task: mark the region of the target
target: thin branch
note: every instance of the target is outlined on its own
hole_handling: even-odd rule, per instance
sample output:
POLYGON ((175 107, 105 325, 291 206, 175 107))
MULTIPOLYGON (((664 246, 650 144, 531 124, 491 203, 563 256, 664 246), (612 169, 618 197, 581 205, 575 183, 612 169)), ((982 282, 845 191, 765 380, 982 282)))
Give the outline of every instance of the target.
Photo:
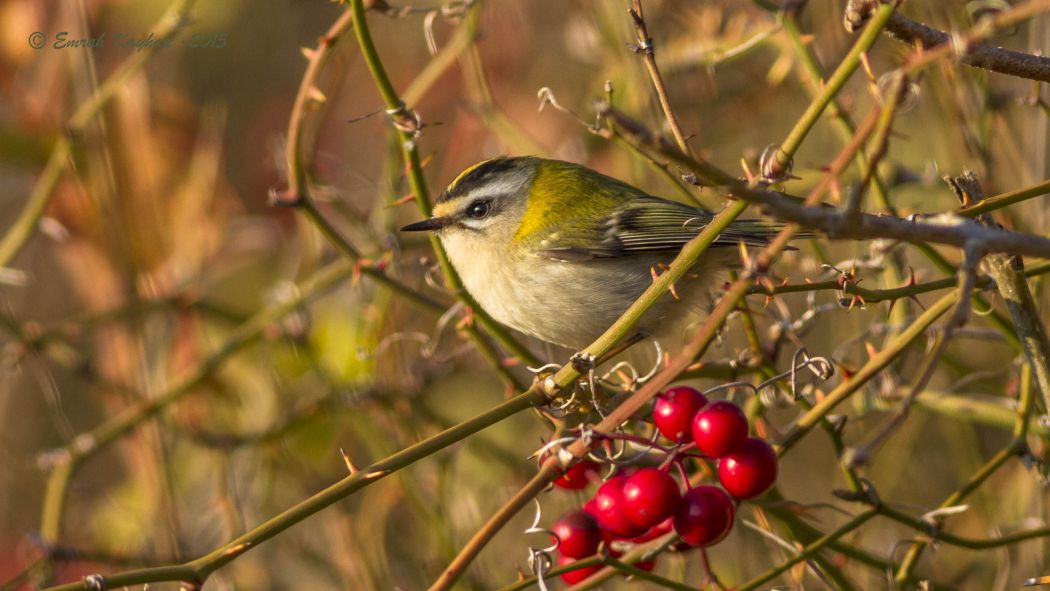
MULTIPOLYGON (((1000 295, 1005 303, 1022 344, 1024 353, 1035 374, 1036 381, 1042 394, 1044 412, 1050 411, 1050 342, 1024 275, 1024 264, 1020 257, 1008 254, 999 254, 987 258, 988 273, 994 279, 1000 295)), ((973 172, 967 171, 961 176, 948 179, 956 193, 963 199, 964 206, 972 202, 985 202, 978 180, 973 172)), ((980 214, 977 218, 980 223, 994 225, 990 215, 980 214)))
MULTIPOLYGON (((982 44, 968 44, 961 52, 960 62, 970 66, 1012 76, 1043 82, 1050 82, 1050 58, 982 44)), ((952 35, 901 15, 895 12, 884 28, 884 32, 897 39, 910 45, 929 49, 955 42, 952 35)))
POLYGON ((633 50, 642 56, 666 119, 678 146, 681 152, 693 156, 670 101, 668 93, 661 74, 656 63, 654 43, 648 31, 644 16, 641 0, 632 0, 632 6, 628 11, 631 17, 636 34, 637 45, 633 46, 633 50))
POLYGON ((772 580, 795 565, 812 557, 825 547, 847 534, 852 532, 878 514, 877 510, 872 509, 859 514, 836 529, 826 534, 820 538, 808 544, 799 552, 789 560, 736 588, 739 591, 749 591, 757 588, 772 580))
POLYGON ((1050 180, 1046 180, 1032 186, 990 197, 965 206, 956 211, 957 215, 965 217, 973 217, 1030 199, 1042 196, 1050 193, 1050 180))
POLYGON ((689 158, 665 141, 617 110, 605 107, 601 114, 615 121, 638 142, 683 165, 703 180, 749 202, 762 205, 770 215, 782 220, 794 222, 804 227, 824 232, 832 239, 860 239, 889 238, 917 244, 936 243, 965 247, 972 242, 978 243, 981 250, 988 253, 1009 253, 1050 259, 1050 239, 1035 235, 982 226, 954 214, 943 214, 929 217, 924 221, 866 214, 860 214, 852 223, 848 222, 841 211, 830 207, 814 207, 803 205, 781 193, 752 186, 705 161, 689 158))
POLYGON ((780 454, 783 455, 823 418, 839 404, 855 392, 894 360, 899 353, 921 335, 940 316, 949 310, 956 301, 958 293, 953 291, 934 303, 907 328, 891 341, 859 370, 835 388, 796 421, 795 426, 782 438, 780 454))

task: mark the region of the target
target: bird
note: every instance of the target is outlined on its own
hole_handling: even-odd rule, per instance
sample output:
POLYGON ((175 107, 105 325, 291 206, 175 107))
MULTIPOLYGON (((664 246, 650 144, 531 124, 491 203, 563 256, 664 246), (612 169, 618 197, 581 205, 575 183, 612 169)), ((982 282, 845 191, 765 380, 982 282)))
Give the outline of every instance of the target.
MULTIPOLYGON (((430 217, 400 228, 405 232, 429 231, 436 233, 465 289, 486 313, 501 324, 545 342, 580 351, 604 333, 640 295, 676 254, 712 220, 714 214, 709 210, 654 196, 629 184, 576 163, 533 156, 500 156, 479 162, 461 172, 436 199, 430 217)), ((692 314, 711 306, 715 289, 724 283, 727 271, 740 263, 739 245, 765 246, 781 226, 761 220, 735 220, 716 238, 709 249, 676 286, 675 293, 664 296, 635 324, 636 337, 666 338, 692 314)))

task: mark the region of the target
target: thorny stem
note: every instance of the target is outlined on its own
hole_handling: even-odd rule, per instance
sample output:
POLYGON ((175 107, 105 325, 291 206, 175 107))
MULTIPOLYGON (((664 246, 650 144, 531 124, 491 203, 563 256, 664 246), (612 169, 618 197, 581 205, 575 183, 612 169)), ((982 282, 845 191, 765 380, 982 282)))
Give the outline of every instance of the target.
POLYGON ((1042 395, 1044 411, 1050 411, 1050 341, 1048 341, 1046 331, 1027 283, 1023 262, 1018 257, 1002 254, 987 257, 987 266, 989 273, 995 281, 1000 295, 1005 303, 1022 344, 1025 356, 1033 369, 1038 387, 1042 395))
MULTIPOLYGON (((994 456, 971 477, 969 481, 942 502, 938 508, 944 508, 956 506, 1004 464, 1027 449, 1026 439, 1029 421, 1034 405, 1032 367, 1027 363, 1022 369, 1022 378, 1014 429, 1014 435, 1009 444, 994 456)), ((920 540, 913 543, 906 554, 895 574, 895 582, 909 578, 928 542, 920 540)))
MULTIPOLYGON (((818 282, 777 285, 772 286, 756 284, 749 290, 749 294, 756 294, 774 296, 791 293, 800 293, 825 290, 839 290, 845 295, 856 295, 868 303, 897 300, 957 286, 957 278, 948 278, 885 289, 866 289, 854 283, 841 284, 835 280, 818 282)), ((1032 277, 1050 273, 1050 262, 1045 262, 1025 268, 1022 274, 1026 277, 1032 277)), ((996 285, 989 276, 978 276, 975 280, 975 289, 987 289, 996 285)))
MULTIPOLYGON (((1025 355, 1034 372, 1043 400, 1043 412, 1050 412, 1050 343, 1023 272, 1024 264, 1020 257, 1004 254, 989 256, 986 263, 1010 314, 1018 337, 1022 344, 1025 355)), ((959 176, 948 179, 953 189, 963 199, 965 207, 971 201, 983 202, 983 196, 977 177, 971 170, 959 176)), ((989 214, 981 214, 976 217, 981 224, 995 225, 989 214)))
POLYGON ((285 155, 288 172, 289 186, 285 193, 273 195, 274 202, 298 207, 327 240, 344 256, 360 262, 359 271, 389 288, 412 304, 428 312, 440 314, 445 311, 445 306, 386 274, 381 267, 363 261, 363 256, 355 246, 349 242, 319 210, 310 192, 308 174, 313 159, 309 146, 305 144, 304 130, 307 119, 317 105, 326 101, 317 85, 335 46, 352 27, 352 14, 348 9, 337 19, 320 39, 316 48, 307 52, 308 64, 301 83, 290 115, 285 155))
MULTIPOLYGON (((971 44, 965 48, 965 52, 960 58, 961 62, 970 66, 1022 78, 1045 82, 1050 82, 1050 58, 1042 56, 1013 51, 1000 47, 995 47, 979 44, 971 44)), ((911 46, 920 46, 927 49, 939 46, 950 45, 953 41, 950 34, 909 19, 896 12, 885 27, 885 33, 911 46)))
MULTIPOLYGON (((788 33, 799 57, 809 76, 814 94, 820 92, 824 82, 822 73, 812 46, 804 42, 794 11, 788 11, 784 16, 784 28, 788 33)), ((979 308, 989 312, 989 322, 1003 333, 1006 338, 1019 347, 1014 334, 1011 328, 999 311, 993 309, 977 294, 973 299, 979 308)), ((846 141, 853 135, 854 127, 849 115, 837 98, 830 104, 830 114, 838 124, 837 128, 846 141)), ((876 170, 873 179, 873 189, 879 207, 894 216, 898 215, 897 210, 890 202, 887 188, 885 183, 876 170)), ((941 271, 950 274, 954 271, 943 255, 928 244, 922 242, 913 245, 941 271)), ((905 275, 903 258, 894 252, 891 256, 891 264, 887 267, 888 279, 896 283, 903 282, 905 275)), ((906 314, 906 307, 892 307, 891 313, 893 324, 902 324, 906 314)), ((1014 201, 1004 199, 993 207, 1000 207, 1035 196, 1029 194, 1023 189, 1014 201)), ((959 215, 966 215, 960 210, 959 215)))
MULTIPOLYGON (((1024 347, 1027 363, 1024 368, 1017 416, 1014 429, 1015 434, 1009 445, 994 456, 971 478, 969 482, 946 499, 939 507, 943 508, 957 505, 967 496, 1010 459, 1025 451, 1029 417, 1035 404, 1032 389, 1033 374, 1043 396, 1045 405, 1050 389, 1050 345, 1027 284, 1022 273, 1023 264, 1019 257, 1003 254, 988 256, 987 265, 1009 310, 1024 347)), ((916 566, 926 546, 926 541, 917 541, 911 545, 896 573, 896 581, 906 578, 916 566)), ((980 188, 975 175, 967 173, 950 180, 953 187, 964 200, 974 197, 979 198, 980 188)), ((992 223, 985 213, 980 220, 985 223, 992 223)))
POLYGON ((975 217, 1014 204, 1050 193, 1050 180, 1046 180, 1031 186, 983 199, 965 206, 956 211, 957 215, 965 217, 975 217))
POLYGON ((847 237, 854 239, 890 238, 913 243, 938 243, 964 247, 976 241, 985 253, 1011 253, 1019 255, 1050 258, 1050 239, 1041 236, 976 225, 956 216, 952 219, 936 218, 929 222, 920 222, 888 216, 860 214, 855 223, 847 223, 841 212, 835 208, 806 206, 777 192, 754 187, 705 161, 690 159, 625 115, 613 109, 606 109, 603 114, 619 123, 620 127, 629 127, 635 139, 688 168, 701 179, 742 199, 762 206, 777 218, 795 223, 801 226, 822 231, 832 238, 847 237))

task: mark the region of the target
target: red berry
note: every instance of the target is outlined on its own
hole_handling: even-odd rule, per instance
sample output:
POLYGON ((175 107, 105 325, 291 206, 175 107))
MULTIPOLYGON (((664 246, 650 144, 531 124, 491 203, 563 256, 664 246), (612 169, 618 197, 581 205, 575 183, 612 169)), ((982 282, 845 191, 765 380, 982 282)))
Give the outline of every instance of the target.
POLYGON ((636 536, 644 532, 645 528, 635 525, 627 515, 626 504, 623 488, 628 477, 621 475, 610 479, 601 485, 594 495, 594 515, 602 529, 610 533, 613 537, 628 538, 636 536))
POLYGON ((691 428, 694 415, 708 403, 706 397, 696 389, 686 386, 677 386, 669 389, 658 396, 653 409, 653 420, 657 428, 663 436, 677 443, 686 443, 693 440, 691 428))
POLYGON ((682 503, 674 517, 674 529, 685 542, 693 546, 711 546, 724 539, 732 528, 735 512, 733 501, 726 492, 716 486, 700 485, 685 493, 682 503))
POLYGON ((692 434, 699 450, 709 457, 718 458, 734 450, 743 444, 748 435, 748 420, 739 407, 727 401, 716 401, 707 405, 696 414, 692 426, 692 434))
POLYGON ((770 445, 764 440, 752 437, 747 439, 741 447, 721 458, 718 465, 718 477, 724 488, 736 499, 749 499, 757 496, 769 489, 776 480, 778 470, 776 454, 770 445))
POLYGON ((584 488, 589 484, 590 480, 598 474, 599 468, 598 464, 590 460, 583 460, 569 467, 562 476, 554 480, 553 484, 560 488, 572 490, 578 490, 584 488))
POLYGON ((678 485, 670 475, 656 468, 645 467, 628 476, 623 485, 624 510, 629 520, 644 531, 658 524, 674 513, 681 499, 678 485))
POLYGON ((602 533, 595 519, 584 511, 577 511, 565 515, 550 528, 559 541, 558 551, 564 556, 575 558, 581 558, 593 555, 597 550, 602 538, 602 533))
MULTIPOLYGON (((600 565, 592 565, 560 574, 562 580, 571 585, 581 582, 593 574, 599 571, 601 567, 600 565)), ((556 565, 559 567, 568 565, 576 562, 576 559, 562 555, 557 558, 556 565)))

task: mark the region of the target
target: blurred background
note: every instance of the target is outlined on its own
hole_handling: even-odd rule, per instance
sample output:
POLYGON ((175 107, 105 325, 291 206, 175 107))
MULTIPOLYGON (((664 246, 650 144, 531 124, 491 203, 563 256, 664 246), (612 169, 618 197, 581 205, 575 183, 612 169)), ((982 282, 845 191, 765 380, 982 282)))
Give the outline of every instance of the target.
MULTIPOLYGON (((0 580, 10 580, 46 553, 45 488, 54 453, 122 410, 167 394, 187 374, 202 370, 201 379, 158 415, 84 461, 70 480, 57 533, 55 571, 33 571, 22 586, 185 560, 205 553, 346 475, 341 449, 361 467, 502 402, 508 387, 456 328, 460 316, 423 315, 368 277, 345 272, 331 289, 299 306, 303 282, 338 255, 296 209, 270 206, 270 192, 288 187, 285 151, 290 118, 307 62, 300 48, 313 47, 345 8, 327 1, 197 2, 189 8, 190 19, 169 45, 144 54, 118 40, 145 39, 170 5, 168 1, 8 0, 0 4, 0 232, 8 234, 33 196, 48 186, 44 214, 4 262, 0 288, 0 580), (149 56, 117 82, 112 98, 81 120, 71 120, 108 79, 136 57, 149 56), (243 323, 261 310, 265 321, 257 340, 212 364, 243 323), (105 39, 101 47, 54 47, 61 31, 70 39, 105 39), (292 313, 275 319, 265 311, 291 303, 292 313), (66 137, 65 156, 46 166, 66 137), (43 47, 33 48, 33 32, 45 34, 43 47)), ((418 142, 433 195, 467 165, 498 154, 535 154, 578 161, 670 199, 694 191, 619 143, 587 132, 608 79, 614 105, 656 129, 667 130, 642 60, 627 45, 636 42, 625 0, 540 0, 449 5, 419 0, 412 10, 369 13, 372 34, 396 89, 412 89, 424 127, 418 142), (477 33, 428 84, 416 79, 433 60, 427 37, 440 50, 465 26, 464 11, 478 11, 477 33), (536 93, 545 86, 568 112, 541 105, 536 93)), ((429 583, 477 528, 536 470, 528 456, 552 433, 548 424, 524 412, 367 488, 241 557, 208 581, 211 589, 419 589, 429 583)), ((737 174, 755 170, 763 149, 782 140, 810 100, 814 87, 777 15, 756 2, 647 0, 646 17, 669 93, 694 152, 737 174)), ((411 203, 388 117, 351 34, 339 41, 307 112, 304 145, 313 146, 309 188, 323 215, 370 260, 383 262, 388 273, 451 307, 454 298, 426 276, 433 259, 428 244, 394 229, 421 216, 411 203)), ((940 176, 975 169, 990 195, 1047 178, 1046 107, 1033 102, 1033 84, 970 69, 933 67, 919 81, 913 109, 899 118, 881 172, 901 213, 947 211, 958 205, 940 176)), ((947 403, 921 405, 863 469, 883 498, 919 515, 935 507, 1010 439, 1008 401, 1017 394, 1016 353, 984 317, 976 316, 953 343, 931 386, 947 403), (971 401, 992 414, 959 411, 971 401)), ((831 291, 749 301, 764 336, 770 327, 814 310, 796 336, 813 353, 855 370, 928 299, 843 307, 831 291)), ((911 247, 813 240, 775 267, 775 280, 826 280, 854 265, 866 288, 897 287, 911 268, 921 281, 943 275, 911 247)), ((1037 476, 1014 460, 969 499, 969 510, 951 520, 952 532, 983 539, 1044 523, 1047 497, 1037 476)), ((1047 567, 1045 541, 977 553, 944 545, 926 554, 918 572, 957 589, 1012 589, 1047 567)), ((780 488, 810 523, 827 532, 845 519, 831 490, 844 485, 831 444, 816 433, 781 465, 780 488)), ((923 357, 920 342, 839 412, 851 415, 844 436, 850 444, 868 439, 923 357)), ((463 580, 462 588, 493 589, 513 582, 539 538, 522 534, 533 516, 522 514, 489 545, 463 580)), ((761 534, 739 525, 728 540, 711 551, 712 566, 726 584, 744 581, 792 555, 761 534)), ((829 73, 853 43, 841 24, 842 2, 810 0, 798 14, 803 39, 829 73)), ((787 190, 802 195, 844 143, 829 118, 802 145, 787 190)), ((913 0, 902 9, 911 17, 949 31, 969 27, 985 4, 913 0)), ((876 520, 846 541, 896 561, 916 532, 876 520)), ((704 579, 695 553, 662 558, 656 572, 698 587, 704 579)), ((873 104, 872 81, 859 73, 840 97, 843 110, 859 120, 873 104)), ((1043 21, 1008 30, 992 42, 1026 51, 1050 39, 1043 21)), ((1045 232, 1043 209, 1035 200, 997 218, 1008 227, 1045 232)), ((870 56, 874 79, 899 63, 907 47, 883 37, 870 56)), ((709 361, 740 360, 748 355, 736 316, 709 361)), ((541 498, 545 525, 586 497, 558 490, 541 498)), ((862 589, 888 588, 883 572, 836 558, 862 589)), ((825 588, 803 568, 781 577, 792 588, 825 588)), ((770 429, 786 426, 798 412, 791 405, 768 414, 770 429)), ((546 361, 563 362, 567 353, 528 343, 546 361)), ((1045 453, 1045 430, 1029 438, 1036 457, 1045 453)), ((793 351, 786 348, 773 365, 786 370, 793 351)), ((722 200, 709 190, 700 196, 715 209, 722 200)), ((531 376, 519 364, 509 369, 522 380, 531 376)), ((610 588, 646 585, 619 579, 610 588)))

